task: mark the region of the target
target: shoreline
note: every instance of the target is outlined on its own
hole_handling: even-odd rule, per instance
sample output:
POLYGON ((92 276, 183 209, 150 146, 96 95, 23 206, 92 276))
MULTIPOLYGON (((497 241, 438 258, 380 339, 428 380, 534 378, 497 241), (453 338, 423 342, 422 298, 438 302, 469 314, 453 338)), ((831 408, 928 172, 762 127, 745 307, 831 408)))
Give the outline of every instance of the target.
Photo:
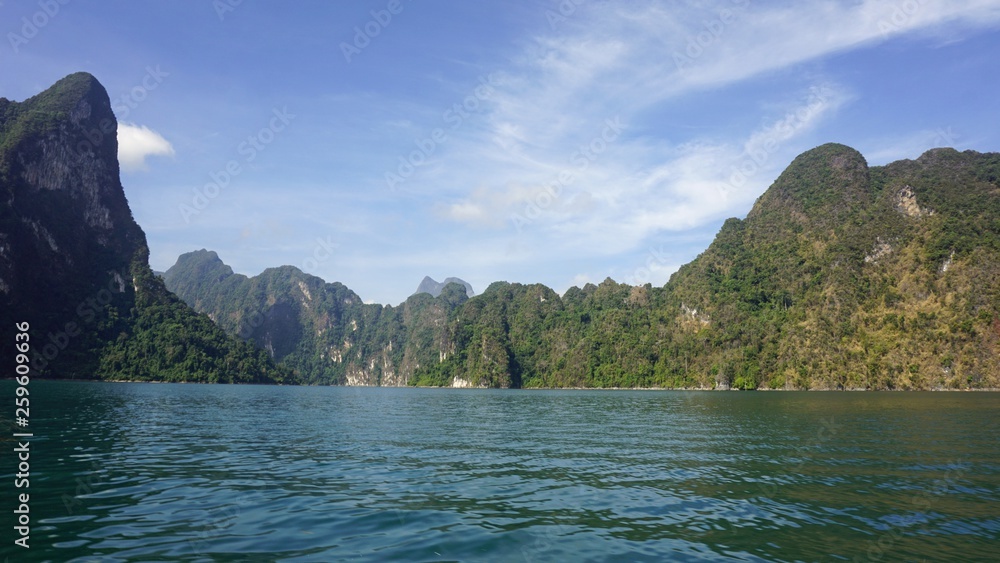
MULTIPOLYGON (((857 388, 841 389, 825 388, 803 389, 771 389, 767 388, 746 390, 740 389, 726 389, 701 387, 530 387, 528 388, 494 388, 511 391, 551 391, 562 390, 585 391, 686 391, 709 392, 781 392, 884 393, 935 392, 1000 392, 1000 388, 916 389, 869 389, 857 388)), ((339 385, 315 384, 234 383, 220 382, 140 380, 112 380, 71 378, 35 377, 32 381, 49 381, 95 383, 134 383, 167 384, 216 385, 282 387, 334 387, 357 388, 402 388, 425 389, 455 389, 470 390, 493 389, 486 387, 417 386, 339 385)), ((6 377, 2 379, 14 381, 14 377, 6 377)))

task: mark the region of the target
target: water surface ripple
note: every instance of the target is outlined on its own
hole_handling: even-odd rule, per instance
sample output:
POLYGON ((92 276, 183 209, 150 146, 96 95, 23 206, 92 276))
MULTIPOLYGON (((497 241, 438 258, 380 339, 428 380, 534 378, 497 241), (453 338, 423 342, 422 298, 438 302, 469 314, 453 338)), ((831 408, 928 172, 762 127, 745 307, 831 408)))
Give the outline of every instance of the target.
MULTIPOLYGON (((46 561, 602 561, 994 561, 1000 548, 1000 393, 751 393, 592 391, 522 391, 118 384, 32 382, 31 560, 46 561)), ((24 556, 7 545, 3 553, 24 556)), ((2 389, 12 397, 12 381, 2 389)))

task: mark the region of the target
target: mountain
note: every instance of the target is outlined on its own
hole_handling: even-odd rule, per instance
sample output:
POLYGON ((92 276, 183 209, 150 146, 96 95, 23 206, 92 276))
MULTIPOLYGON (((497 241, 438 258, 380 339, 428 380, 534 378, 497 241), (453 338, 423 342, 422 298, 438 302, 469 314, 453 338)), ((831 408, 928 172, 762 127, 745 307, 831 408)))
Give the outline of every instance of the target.
POLYGON ((470 284, 458 278, 450 277, 446 278, 443 282, 438 282, 426 275, 419 285, 414 295, 422 293, 427 293, 434 297, 439 296, 444 288, 449 284, 454 283, 464 287, 468 297, 472 297, 476 294, 470 284))
POLYGON ((213 252, 202 250, 182 255, 164 275, 165 285, 197 310, 206 313, 230 334, 239 336, 266 350, 274 359, 291 368, 307 383, 405 386, 416 370, 439 362, 450 346, 447 341, 447 321, 452 310, 467 300, 466 290, 457 284, 449 284, 437 298, 421 292, 397 307, 364 304, 358 295, 340 283, 329 283, 290 266, 269 269, 254 278, 235 273, 213 252))
POLYGON ((798 156, 755 204, 745 219, 728 219, 706 251, 675 273, 664 287, 631 287, 611 280, 570 289, 561 297, 546 286, 497 282, 470 300, 457 284, 437 298, 418 293, 398 308, 360 304, 353 292, 286 267, 265 272, 257 282, 233 274, 213 253, 184 255, 166 276, 168 286, 200 311, 210 312, 231 334, 245 334, 280 360, 291 357, 303 378, 324 382, 509 387, 658 387, 768 389, 1000 389, 1000 155, 937 148, 917 158, 871 168, 857 150, 829 143, 798 156), (261 327, 246 330, 244 318, 256 311, 264 321, 261 327))
POLYGON ((190 381, 279 382, 288 379, 291 371, 275 366, 265 353, 225 334, 206 317, 197 314, 169 292, 149 268, 146 236, 133 219, 120 181, 117 154, 117 124, 106 90, 92 75, 78 72, 61 80, 47 90, 20 103, 0 98, 0 268, 0 304, 4 315, 0 338, 14 343, 14 323, 29 322, 31 365, 36 375, 77 378, 190 381))
MULTIPOLYGON (((744 221, 730 220, 706 252, 675 275, 665 289, 665 306, 683 311, 675 319, 675 326, 698 321, 686 332, 675 333, 676 349, 692 357, 685 370, 716 375, 716 379, 739 387, 919 389, 997 387, 1000 382, 1000 319, 1000 189, 1000 155, 940 149, 929 151, 915 161, 905 160, 882 167, 868 167, 860 154, 846 146, 830 144, 811 150, 796 159, 755 205, 744 221)), ((676 363, 672 373, 682 376, 676 363)))

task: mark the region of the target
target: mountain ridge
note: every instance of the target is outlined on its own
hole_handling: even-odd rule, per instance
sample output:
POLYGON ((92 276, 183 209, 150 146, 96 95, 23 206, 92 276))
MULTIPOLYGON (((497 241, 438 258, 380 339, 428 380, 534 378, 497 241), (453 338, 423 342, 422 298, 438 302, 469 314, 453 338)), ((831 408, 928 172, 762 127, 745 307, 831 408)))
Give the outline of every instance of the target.
MULTIPOLYGON (((391 384, 509 387, 650 387, 772 389, 967 389, 1000 388, 1000 154, 935 148, 914 159, 870 168, 860 152, 832 142, 799 155, 755 203, 745 219, 728 219, 707 249, 675 273, 664 287, 624 285, 611 280, 570 289, 561 297, 546 286, 495 282, 473 299, 452 300, 416 295, 405 303, 410 312, 399 317, 395 339, 380 339, 368 356, 361 336, 330 349, 339 354, 357 349, 357 363, 390 365, 384 350, 393 345, 420 352, 422 360, 397 373, 391 384), (413 314, 433 304, 433 316, 413 314)), ((180 292, 181 297, 196 305, 199 296, 180 292)), ((370 377, 365 384, 384 384, 370 377)))
POLYGON ((13 339, 14 322, 32 322, 32 367, 41 376, 111 379, 497 387, 653 387, 741 389, 1000 389, 1000 154, 941 148, 883 166, 869 166, 862 155, 848 146, 829 143, 800 154, 754 204, 745 219, 728 219, 706 251, 677 271, 663 287, 623 285, 610 279, 558 294, 543 285, 496 282, 471 299, 465 286, 449 282, 438 296, 418 292, 398 306, 364 304, 353 290, 282 265, 252 277, 236 274, 211 250, 185 254, 160 278, 149 268, 146 237, 133 218, 119 178, 115 119, 105 90, 93 76, 79 72, 23 102, 0 101, 0 302, 6 319, 0 337, 13 339))

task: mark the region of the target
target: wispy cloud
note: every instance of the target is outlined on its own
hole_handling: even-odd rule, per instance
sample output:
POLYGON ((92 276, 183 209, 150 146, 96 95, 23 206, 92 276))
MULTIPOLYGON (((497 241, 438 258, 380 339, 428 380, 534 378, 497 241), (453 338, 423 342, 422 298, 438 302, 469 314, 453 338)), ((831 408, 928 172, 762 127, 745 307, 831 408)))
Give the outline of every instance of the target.
POLYGON ((148 169, 146 158, 150 156, 173 156, 175 152, 172 144, 158 133, 145 126, 137 125, 133 123, 118 123, 118 153, 120 165, 124 171, 129 172, 144 171, 148 169))
MULTIPOLYGON (((912 158, 935 143, 936 127, 954 127, 965 147, 989 150, 996 139, 981 115, 994 115, 995 57, 988 56, 1000 30, 1000 0, 816 0, 811 2, 735 0, 637 0, 610 2, 507 2, 501 19, 496 4, 478 3, 468 13, 487 17, 458 21, 454 6, 423 6, 349 68, 316 74, 291 72, 285 50, 268 48, 236 61, 232 77, 276 75, 266 88, 230 87, 206 69, 184 100, 216 100, 204 92, 223 91, 226 106, 254 107, 293 100, 304 118, 272 152, 213 204, 211 221, 180 225, 177 203, 210 180, 237 140, 255 132, 252 114, 202 111, 189 121, 219 123, 218 151, 186 150, 166 171, 175 171, 163 190, 136 190, 135 205, 157 240, 183 240, 191 248, 212 246, 238 269, 251 274, 278 263, 303 264, 319 238, 333 236, 344 245, 311 271, 383 302, 399 302, 424 275, 464 277, 481 289, 496 279, 546 283, 561 291, 569 283, 605 279, 663 282, 671 270, 701 252, 725 217, 742 216, 796 154, 830 140, 853 145, 875 164, 901 157, 912 158), (288 228, 263 231, 255 225, 271 219, 288 228), (546 11, 561 10, 565 18, 551 24, 546 11)), ((323 45, 322 17, 283 21, 286 10, 260 5, 268 24, 323 45)), ((129 143, 122 134, 123 166, 141 170, 147 156, 169 154, 169 143, 129 143)), ((300 52, 302 65, 321 69, 322 48, 300 52)), ((187 133, 174 122, 159 131, 177 146, 187 133)), ((203 34, 206 54, 228 51, 212 47, 231 35, 203 34)), ((176 101, 158 96, 141 110, 158 113, 176 101)), ((178 245, 158 253, 169 258, 178 245)), ((184 89, 184 76, 171 88, 184 89)))
POLYGON ((617 252, 633 247, 655 232, 689 229, 746 208, 802 147, 802 136, 852 98, 846 89, 821 78, 797 99, 761 110, 763 124, 751 130, 735 128, 726 136, 692 137, 677 143, 626 132, 580 168, 575 161, 610 118, 641 125, 646 114, 707 89, 715 89, 842 51, 955 22, 979 26, 1000 19, 1000 2, 981 0, 947 2, 819 2, 773 6, 734 0, 680 10, 650 2, 636 4, 584 3, 556 31, 531 38, 509 68, 497 73, 496 90, 488 105, 486 118, 440 156, 439 167, 447 171, 448 180, 435 179, 435 215, 460 223, 490 229, 511 229, 534 240, 547 240, 553 248, 576 246, 589 252, 617 252), (559 182, 560 175, 569 173, 571 181, 559 182))

